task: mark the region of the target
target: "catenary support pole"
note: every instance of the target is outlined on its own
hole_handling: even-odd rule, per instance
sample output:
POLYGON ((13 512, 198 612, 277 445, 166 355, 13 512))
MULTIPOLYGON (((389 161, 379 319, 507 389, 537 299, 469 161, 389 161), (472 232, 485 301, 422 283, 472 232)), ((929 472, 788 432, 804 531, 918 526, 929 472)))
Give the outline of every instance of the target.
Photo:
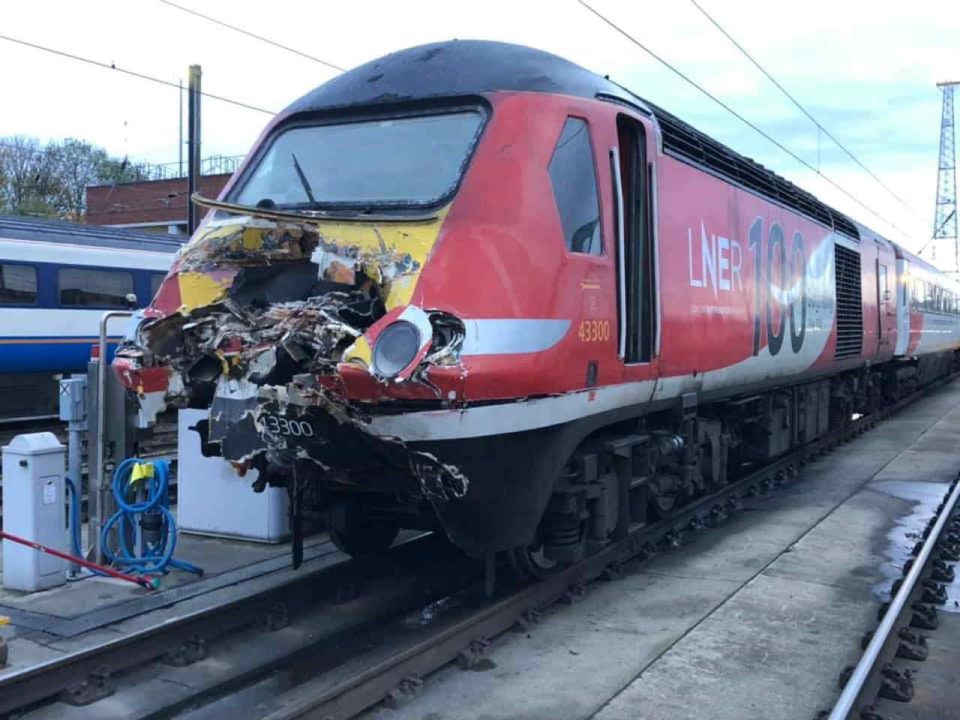
POLYGON ((201 168, 201 65, 191 65, 189 69, 188 133, 188 232, 191 236, 198 226, 200 208, 193 203, 193 195, 199 191, 201 168))

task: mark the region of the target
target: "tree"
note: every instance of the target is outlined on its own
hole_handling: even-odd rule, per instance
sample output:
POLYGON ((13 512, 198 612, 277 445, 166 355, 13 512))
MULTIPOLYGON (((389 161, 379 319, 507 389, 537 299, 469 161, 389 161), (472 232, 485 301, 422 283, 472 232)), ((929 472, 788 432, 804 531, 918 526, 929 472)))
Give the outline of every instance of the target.
POLYGON ((147 179, 148 174, 146 166, 130 164, 127 160, 109 156, 105 150, 85 141, 69 138, 60 142, 52 141, 43 146, 37 139, 22 136, 0 138, 0 213, 60 218, 80 221, 86 210, 86 186, 95 184, 125 182, 147 179))
POLYGON ((95 184, 99 181, 101 169, 108 160, 106 152, 87 143, 76 139, 67 139, 60 145, 47 146, 55 164, 58 185, 55 203, 58 216, 78 221, 85 211, 85 193, 87 185, 95 184))
POLYGON ((56 194, 58 185, 55 168, 56 161, 36 139, 21 136, 0 139, 0 206, 6 212, 14 214, 36 214, 46 216, 56 216, 57 210, 51 198, 56 194))

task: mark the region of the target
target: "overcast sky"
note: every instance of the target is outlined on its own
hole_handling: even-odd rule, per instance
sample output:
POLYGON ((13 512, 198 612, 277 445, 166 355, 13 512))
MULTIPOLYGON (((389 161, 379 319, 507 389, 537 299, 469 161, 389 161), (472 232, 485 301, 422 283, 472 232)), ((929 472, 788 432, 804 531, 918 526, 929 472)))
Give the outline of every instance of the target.
MULTIPOLYGON (((619 81, 738 150, 777 171, 862 222, 915 250, 931 236, 941 101, 937 80, 960 80, 960 3, 955 0, 806 0, 802 2, 699 0, 700 4, 913 211, 904 208, 824 136, 819 142, 816 128, 717 31, 689 0, 591 0, 597 9, 813 165, 848 190, 904 231, 892 229, 692 88, 572 0, 354 0, 350 2, 275 0, 176 0, 209 15, 249 29, 347 68, 403 47, 452 38, 482 38, 527 44, 554 52, 619 81)), ((334 75, 333 70, 151 0, 33 0, 25 3, 6 0, 0 33, 177 82, 192 62, 203 66, 203 90, 275 111, 334 75)), ((45 139, 84 138, 134 160, 176 162, 178 145, 178 92, 172 89, 0 40, 0 135, 25 134, 45 139)), ((204 100, 203 156, 244 154, 270 116, 212 100, 204 100)))

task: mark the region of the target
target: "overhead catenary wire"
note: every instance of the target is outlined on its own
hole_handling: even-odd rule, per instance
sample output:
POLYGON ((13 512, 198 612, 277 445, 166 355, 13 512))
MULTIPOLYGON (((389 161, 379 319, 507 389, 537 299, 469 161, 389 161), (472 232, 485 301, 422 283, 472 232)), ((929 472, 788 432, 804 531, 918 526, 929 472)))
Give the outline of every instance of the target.
MULTIPOLYGON (((0 33, 1 40, 27 47, 60 57, 109 70, 176 89, 181 92, 183 88, 177 83, 140 72, 120 67, 113 63, 107 63, 6 35, 0 33)), ((270 110, 224 96, 203 91, 201 95, 207 98, 264 114, 275 115, 275 111, 270 110)))
POLYGON ((687 75, 642 43, 636 38, 584 0, 576 0, 587 10, 694 88, 805 167, 815 173, 832 186, 863 209, 901 234, 904 238, 908 238, 907 234, 897 225, 878 212, 874 210, 835 181, 798 155, 768 133, 760 128, 728 104, 704 88, 687 75))
POLYGON ((892 197, 902 206, 923 222, 927 222, 925 218, 913 208, 897 193, 886 184, 873 172, 848 148, 829 131, 768 71, 714 18, 695 0, 690 0, 696 9, 722 34, 804 115, 829 139, 874 180, 892 197))
POLYGON ((305 52, 227 22, 223 21, 200 12, 168 0, 157 0, 161 3, 209 22, 263 42, 270 45, 340 72, 345 72, 345 68, 305 52))

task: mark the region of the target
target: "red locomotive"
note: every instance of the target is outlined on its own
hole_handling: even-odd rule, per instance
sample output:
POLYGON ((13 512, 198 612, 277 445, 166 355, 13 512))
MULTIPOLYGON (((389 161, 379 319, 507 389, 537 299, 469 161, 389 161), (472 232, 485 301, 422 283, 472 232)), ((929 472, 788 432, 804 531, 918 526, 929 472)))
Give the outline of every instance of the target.
POLYGON ((199 427, 206 449, 259 472, 256 482, 289 486, 295 520, 307 506, 325 511, 333 540, 351 554, 387 548, 401 528, 439 528, 471 554, 508 551, 522 570, 541 576, 724 483, 743 468, 784 453, 956 367, 960 336, 960 285, 783 179, 608 80, 541 50, 490 42, 454 41, 399 51, 336 77, 292 104, 271 123, 172 269, 131 342, 117 354, 116 369, 147 409, 165 405, 210 407, 209 421, 199 427))

